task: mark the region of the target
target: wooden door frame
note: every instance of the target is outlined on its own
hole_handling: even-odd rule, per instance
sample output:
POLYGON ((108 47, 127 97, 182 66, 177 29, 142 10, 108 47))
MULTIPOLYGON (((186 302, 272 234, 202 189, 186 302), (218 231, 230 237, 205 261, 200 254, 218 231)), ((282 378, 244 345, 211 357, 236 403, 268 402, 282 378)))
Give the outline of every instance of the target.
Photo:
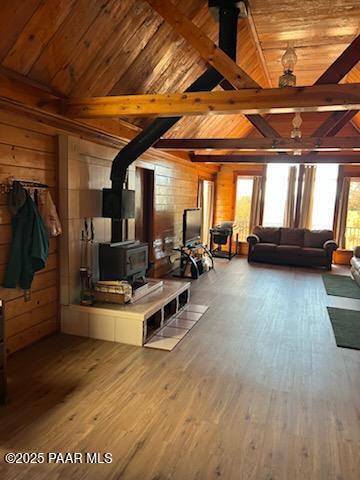
MULTIPOLYGON (((155 201, 155 169, 153 165, 148 165, 142 162, 136 162, 135 167, 135 183, 136 181, 136 169, 141 169, 145 171, 149 174, 152 172, 152 177, 151 200, 151 204, 150 209, 151 213, 150 222, 150 231, 146 233, 150 236, 151 244, 149 241, 149 261, 152 261, 154 256, 153 253, 154 231, 154 227, 155 207, 154 209, 155 201)), ((136 239, 136 218, 135 223, 134 233, 136 239)))

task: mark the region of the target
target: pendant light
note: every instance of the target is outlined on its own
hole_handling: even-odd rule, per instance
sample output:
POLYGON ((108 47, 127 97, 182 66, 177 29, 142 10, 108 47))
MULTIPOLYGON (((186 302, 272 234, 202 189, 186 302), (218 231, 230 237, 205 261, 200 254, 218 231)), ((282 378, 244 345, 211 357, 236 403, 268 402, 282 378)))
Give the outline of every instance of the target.
POLYGON ((294 47, 289 43, 285 52, 281 59, 281 61, 283 68, 283 74, 279 78, 279 87, 285 87, 296 86, 296 77, 293 72, 297 61, 297 56, 294 47))

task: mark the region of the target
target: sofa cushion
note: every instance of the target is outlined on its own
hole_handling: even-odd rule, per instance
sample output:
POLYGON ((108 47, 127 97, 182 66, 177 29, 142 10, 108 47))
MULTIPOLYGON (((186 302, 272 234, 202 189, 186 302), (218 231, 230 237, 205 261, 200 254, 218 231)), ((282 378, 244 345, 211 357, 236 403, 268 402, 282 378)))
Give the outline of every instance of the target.
POLYGON ((318 257, 326 257, 326 250, 322 248, 303 247, 302 250, 302 255, 318 257))
POLYGON ((301 255, 302 249, 302 247, 295 245, 278 245, 276 248, 276 252, 277 254, 288 255, 301 255))
POLYGON ((360 246, 356 246, 354 250, 354 256, 360 258, 360 246))
POLYGON ((254 251, 257 252, 261 253, 264 252, 268 253, 270 252, 274 252, 277 245, 273 243, 256 243, 254 247, 254 251))
POLYGON ((304 243, 304 229, 282 228, 280 230, 280 245, 293 245, 302 247, 304 243))
POLYGON ((265 227, 257 226, 256 226, 253 233, 257 235, 260 239, 260 242, 267 243, 279 244, 280 236, 280 228, 265 227))
POLYGON ((304 237, 304 247, 317 248, 323 248, 324 243, 328 240, 332 240, 333 238, 333 232, 330 230, 305 230, 304 237))

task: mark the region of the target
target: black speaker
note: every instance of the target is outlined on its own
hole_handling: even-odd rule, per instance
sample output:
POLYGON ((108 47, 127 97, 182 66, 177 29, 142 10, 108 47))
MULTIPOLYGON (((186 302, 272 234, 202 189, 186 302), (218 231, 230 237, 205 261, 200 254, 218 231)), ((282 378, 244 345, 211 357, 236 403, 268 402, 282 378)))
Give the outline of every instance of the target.
POLYGON ((126 219, 135 218, 135 191, 123 189, 119 191, 107 188, 104 188, 103 191, 102 214, 103 217, 115 219, 126 219))

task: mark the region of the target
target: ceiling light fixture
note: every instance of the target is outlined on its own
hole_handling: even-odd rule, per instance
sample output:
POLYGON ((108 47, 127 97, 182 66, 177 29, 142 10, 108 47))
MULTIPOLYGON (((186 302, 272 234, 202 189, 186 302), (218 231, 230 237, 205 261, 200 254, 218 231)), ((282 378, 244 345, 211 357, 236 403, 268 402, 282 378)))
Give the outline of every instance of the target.
MULTIPOLYGON (((300 112, 296 112, 292 121, 293 128, 291 132, 291 138, 295 140, 295 142, 300 140, 302 136, 302 133, 300 128, 302 123, 302 118, 300 112)), ((301 149, 297 149, 293 151, 293 156, 298 156, 302 155, 302 151, 301 149)))
POLYGON ((302 135, 301 128, 300 128, 302 124, 302 118, 300 112, 296 112, 294 117, 292 121, 293 128, 291 132, 291 138, 297 140, 301 139, 302 135))
POLYGON ((293 72, 297 61, 297 56, 294 48, 289 42, 287 48, 281 59, 282 64, 284 73, 279 78, 279 87, 287 87, 296 86, 296 77, 293 72))

